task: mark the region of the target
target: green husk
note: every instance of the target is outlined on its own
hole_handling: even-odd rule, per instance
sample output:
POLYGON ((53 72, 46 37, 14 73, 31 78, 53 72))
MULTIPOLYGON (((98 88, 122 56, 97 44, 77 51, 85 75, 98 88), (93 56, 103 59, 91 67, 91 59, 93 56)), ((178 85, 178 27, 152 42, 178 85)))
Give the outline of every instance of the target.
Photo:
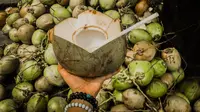
POLYGON ((20 42, 20 41, 17 35, 17 30, 18 29, 14 28, 10 30, 9 34, 9 38, 14 42, 20 42))

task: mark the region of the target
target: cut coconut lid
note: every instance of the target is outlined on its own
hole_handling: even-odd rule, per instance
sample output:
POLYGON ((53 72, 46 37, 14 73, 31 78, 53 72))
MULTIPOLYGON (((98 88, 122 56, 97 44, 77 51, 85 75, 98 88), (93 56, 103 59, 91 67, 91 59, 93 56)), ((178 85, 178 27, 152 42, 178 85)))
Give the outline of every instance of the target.
MULTIPOLYGON (((117 37, 121 37, 121 36, 135 28, 135 26, 133 28, 133 26, 126 30, 122 32, 121 31, 120 21, 118 20, 114 20, 108 16, 100 12, 92 10, 87 10, 79 15, 78 18, 69 18, 56 25, 54 29, 54 35, 58 37, 62 38, 74 44, 91 53, 108 43, 117 38, 117 37)), ((141 22, 135 25, 137 26, 141 25, 142 23, 144 24, 146 20, 144 18, 143 22, 141 22)), ((155 17, 150 16, 148 20, 155 17)), ((157 17, 159 15, 153 15, 157 17)))

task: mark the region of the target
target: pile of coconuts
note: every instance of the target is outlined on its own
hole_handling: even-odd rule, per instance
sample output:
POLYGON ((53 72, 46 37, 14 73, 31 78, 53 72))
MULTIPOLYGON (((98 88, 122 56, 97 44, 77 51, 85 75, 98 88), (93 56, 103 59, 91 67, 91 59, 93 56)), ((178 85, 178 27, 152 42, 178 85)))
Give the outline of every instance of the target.
MULTIPOLYGON (((53 50, 52 41, 52 29, 57 24, 68 18, 77 18, 79 14, 87 10, 97 10, 102 12, 115 20, 120 18, 122 29, 125 29, 149 16, 155 12, 162 12, 162 8, 163 4, 162 0, 154 2, 153 0, 20 0, 15 7, 9 7, 4 10, 0 11, 0 23, 1 31, 11 39, 13 43, 6 45, 0 46, 0 112, 64 112, 64 109, 67 104, 67 99, 72 92, 59 73, 57 69, 58 63, 53 50)), ((127 41, 127 52, 124 64, 120 68, 120 72, 104 82, 101 89, 96 97, 99 104, 99 112, 131 112, 135 111, 148 112, 200 112, 200 88, 199 81, 195 79, 187 79, 181 56, 177 48, 171 47, 161 49, 162 42, 165 35, 163 26, 160 19, 157 18, 133 30, 126 35, 127 41)))

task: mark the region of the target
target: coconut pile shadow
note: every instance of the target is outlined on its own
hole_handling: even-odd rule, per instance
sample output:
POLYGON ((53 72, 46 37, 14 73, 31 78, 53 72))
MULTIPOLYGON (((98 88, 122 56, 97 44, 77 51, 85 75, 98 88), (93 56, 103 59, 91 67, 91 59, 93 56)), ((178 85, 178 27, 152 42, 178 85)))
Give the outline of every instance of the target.
MULTIPOLYGON (((198 72, 200 59, 198 54, 199 38, 199 24, 200 16, 195 12, 200 10, 199 1, 177 0, 133 0, 129 3, 128 0, 41 0, 11 0, 11 2, 7 0, 0 0, 0 24, 1 28, 0 37, 0 111, 10 111, 31 112, 35 111, 50 112, 62 112, 72 91, 64 81, 57 70, 58 61, 68 61, 71 65, 66 64, 66 68, 76 63, 76 67, 72 66, 72 73, 78 72, 74 69, 79 68, 79 73, 84 73, 80 70, 87 68, 84 72, 93 72, 99 68, 104 72, 110 72, 112 68, 104 67, 119 60, 124 63, 120 65, 120 72, 104 82, 101 89, 96 97, 99 104, 99 112, 116 111, 125 111, 129 112, 138 111, 152 112, 163 111, 172 112, 176 111, 187 112, 191 112, 200 110, 200 88, 199 81, 200 77, 198 72), (86 53, 84 54, 82 49, 78 52, 74 50, 74 46, 69 46, 65 42, 67 37, 66 30, 71 28, 61 28, 67 18, 76 18, 87 9, 92 10, 96 10, 108 16, 114 20, 119 19, 123 30, 128 28, 133 24, 137 23, 155 12, 159 13, 159 17, 140 27, 131 31, 122 37, 120 41, 113 41, 113 44, 103 49, 107 50, 113 47, 114 51, 111 53, 106 53, 102 56, 94 54, 90 56, 86 53), (58 34, 62 34, 61 39, 55 39, 55 25, 61 26, 58 34), (96 65, 89 71, 90 65, 95 63, 88 61, 91 57, 98 60, 96 65), (126 42, 126 46, 119 48, 121 41, 126 42), (120 55, 116 53, 122 51, 120 55), (56 45, 58 50, 54 49, 56 45), (110 60, 109 57, 115 57, 110 60), (81 60, 85 60, 80 64, 81 60), (56 55, 61 53, 61 56, 56 55)), ((100 45, 100 40, 104 41, 104 35, 98 31, 91 33, 90 30, 85 30, 75 36, 76 43, 85 48, 93 46, 100 45), (88 38, 84 40, 88 33, 92 34, 88 38), (97 34, 98 39, 91 38, 97 34), (86 40, 92 40, 93 44, 86 40)), ((93 25, 97 24, 93 21, 89 21, 93 25)), ((74 19, 68 23, 74 24, 74 19)), ((78 24, 70 26, 74 28, 78 24)), ((84 76, 89 74, 81 74, 84 76)))

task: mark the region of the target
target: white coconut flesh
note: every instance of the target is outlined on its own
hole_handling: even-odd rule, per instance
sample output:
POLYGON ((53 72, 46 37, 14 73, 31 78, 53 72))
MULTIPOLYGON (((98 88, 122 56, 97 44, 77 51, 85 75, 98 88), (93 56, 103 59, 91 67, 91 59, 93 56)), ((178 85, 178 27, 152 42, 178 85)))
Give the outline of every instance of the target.
POLYGON ((79 15, 77 19, 75 18, 69 18, 56 25, 54 29, 54 35, 58 37, 62 38, 89 52, 90 53, 91 53, 100 48, 106 44, 110 41, 114 39, 111 39, 115 37, 121 32, 120 21, 118 20, 114 20, 108 16, 102 13, 97 11, 87 10, 79 15))

